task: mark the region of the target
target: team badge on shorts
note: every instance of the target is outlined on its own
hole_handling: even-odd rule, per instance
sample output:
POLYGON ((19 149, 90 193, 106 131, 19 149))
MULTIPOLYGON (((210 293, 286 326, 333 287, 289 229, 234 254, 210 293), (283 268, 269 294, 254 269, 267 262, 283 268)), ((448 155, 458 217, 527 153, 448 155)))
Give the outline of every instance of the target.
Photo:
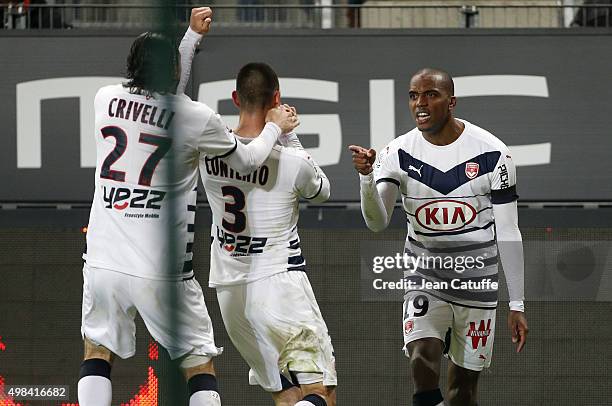
POLYGON ((467 164, 466 162, 465 172, 466 176, 470 179, 474 178, 478 175, 479 171, 479 164, 474 162, 468 162, 467 164))
POLYGON ((412 332, 413 328, 414 328, 414 324, 413 320, 408 320, 405 322, 404 329, 404 334, 407 335, 412 332))

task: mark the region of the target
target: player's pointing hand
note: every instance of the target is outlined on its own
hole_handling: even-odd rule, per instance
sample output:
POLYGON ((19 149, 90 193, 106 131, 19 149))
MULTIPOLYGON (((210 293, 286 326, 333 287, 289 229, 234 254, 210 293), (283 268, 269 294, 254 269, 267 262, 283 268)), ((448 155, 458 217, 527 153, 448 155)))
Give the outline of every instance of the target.
POLYGON ((199 34, 205 34, 209 32, 210 26, 212 22, 212 15, 213 13, 211 7, 200 7, 191 9, 190 26, 191 29, 199 34))
POLYGON ((376 158, 376 151, 373 149, 367 149, 360 146, 350 145, 349 149, 352 153, 352 158, 353 164, 355 168, 359 173, 363 175, 367 175, 372 172, 374 163, 376 158))
POLYGON ((267 114, 265 120, 267 122, 273 122, 278 125, 281 129, 283 134, 289 133, 294 129, 300 124, 298 114, 297 116, 295 108, 290 106, 284 107, 285 105, 270 109, 267 114))

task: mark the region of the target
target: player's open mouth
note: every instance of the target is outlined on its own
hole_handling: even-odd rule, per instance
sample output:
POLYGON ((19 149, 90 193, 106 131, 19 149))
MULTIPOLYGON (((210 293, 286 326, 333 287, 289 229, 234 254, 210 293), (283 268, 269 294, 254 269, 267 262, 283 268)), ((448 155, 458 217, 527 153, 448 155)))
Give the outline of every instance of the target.
POLYGON ((416 118, 417 124, 423 124, 429 121, 430 117, 430 114, 426 112, 419 112, 417 113, 416 114, 416 118))

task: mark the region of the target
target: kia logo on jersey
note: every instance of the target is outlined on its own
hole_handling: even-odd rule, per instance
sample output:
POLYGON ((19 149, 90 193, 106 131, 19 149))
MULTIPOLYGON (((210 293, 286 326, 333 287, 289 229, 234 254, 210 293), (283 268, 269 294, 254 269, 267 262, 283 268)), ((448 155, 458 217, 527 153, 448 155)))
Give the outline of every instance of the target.
POLYGON ((479 170, 479 163, 470 162, 466 163, 465 172, 466 176, 470 179, 474 179, 478 174, 479 170))
POLYGON ((465 202, 454 200, 435 200, 417 208, 415 215, 416 220, 421 227, 433 231, 452 231, 460 229, 473 221, 476 217, 476 210, 469 204, 465 202))

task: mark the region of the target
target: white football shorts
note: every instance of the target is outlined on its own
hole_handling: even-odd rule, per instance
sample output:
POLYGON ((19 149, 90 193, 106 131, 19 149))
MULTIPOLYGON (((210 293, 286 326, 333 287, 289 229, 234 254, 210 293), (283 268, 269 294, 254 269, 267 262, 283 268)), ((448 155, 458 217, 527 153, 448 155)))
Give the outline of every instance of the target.
POLYGON ((327 386, 337 386, 337 380, 334 355, 332 343, 306 273, 299 271, 288 271, 280 273, 245 284, 221 286, 216 287, 222 317, 227 331, 234 345, 250 367, 249 378, 250 385, 258 385, 268 392, 282 391, 281 374, 295 384, 310 384, 320 382, 327 386))
POLYGON ((472 308, 449 303, 423 292, 411 291, 406 294, 403 306, 403 321, 404 349, 406 356, 410 357, 407 344, 418 339, 431 337, 440 339, 445 345, 445 351, 453 363, 469 370, 480 371, 490 366, 492 354, 495 328, 496 309, 488 309, 472 308))
POLYGON ((205 305, 202 289, 195 278, 178 281, 164 281, 147 279, 104 269, 92 267, 85 264, 83 270, 84 283, 83 287, 82 320, 81 334, 91 341, 106 348, 124 359, 133 356, 135 352, 135 315, 139 313, 152 337, 169 352, 170 358, 175 359, 187 354, 198 355, 211 358, 220 354, 223 349, 215 347, 212 323, 205 305), (171 292, 176 296, 175 306, 170 307, 171 292))

